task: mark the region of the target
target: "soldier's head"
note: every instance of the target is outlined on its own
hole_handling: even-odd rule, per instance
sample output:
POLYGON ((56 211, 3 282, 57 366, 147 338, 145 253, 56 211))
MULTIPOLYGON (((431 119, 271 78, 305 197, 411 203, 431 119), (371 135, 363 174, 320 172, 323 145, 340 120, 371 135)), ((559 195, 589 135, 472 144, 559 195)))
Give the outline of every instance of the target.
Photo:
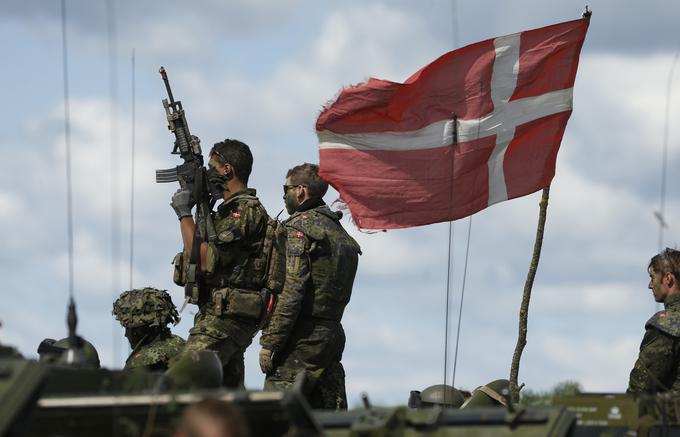
POLYGON ((236 405, 226 401, 209 398, 206 398, 187 407, 183 413, 177 430, 173 437, 246 437, 248 433, 245 421, 240 411, 236 405))
POLYGON ((509 381, 506 379, 497 379, 475 389, 470 397, 466 399, 461 408, 492 407, 506 406, 508 401, 507 397, 509 394, 509 381))
POLYGON ((650 261, 648 267, 648 271, 650 278, 648 288, 652 290, 654 297, 657 302, 664 302, 667 298, 680 292, 680 285, 678 281, 680 281, 680 251, 666 247, 664 251, 654 256, 650 261))
POLYGON ((223 381, 224 375, 221 362, 216 352, 209 350, 191 350, 193 351, 184 352, 175 358, 166 372, 167 382, 170 388, 177 390, 185 390, 216 389, 220 387, 223 381))
POLYGON ((211 189, 218 193, 222 191, 224 198, 228 198, 232 191, 239 190, 246 187, 252 170, 253 160, 252 154, 248 146, 244 143, 240 141, 232 139, 225 139, 224 141, 215 143, 209 154, 209 166, 208 177, 211 189))
MULTIPOLYGON (((53 339, 46 338, 40 344, 37 351, 39 355, 39 362, 51 364, 69 365, 67 353, 71 347, 68 337, 57 341, 53 339)), ((75 363, 81 367, 99 369, 100 367, 100 362, 97 350, 90 342, 77 335, 75 347, 82 355, 82 363, 75 363)))
POLYGON ((459 408, 463 403, 465 399, 463 393, 459 390, 449 385, 438 384, 429 387, 421 392, 417 391, 411 391, 408 404, 412 408, 431 408, 435 407, 452 408, 459 408))
POLYGON ((294 213, 305 201, 320 201, 326 193, 328 188, 328 183, 319 176, 319 166, 315 164, 303 163, 288 170, 284 187, 284 201, 289 214, 294 213))
POLYGON ((160 333, 168 330, 168 323, 178 324, 180 318, 170 296, 166 291, 150 287, 135 289, 123 292, 113 305, 112 313, 125 329, 125 335, 133 348, 146 341, 150 341, 160 333))

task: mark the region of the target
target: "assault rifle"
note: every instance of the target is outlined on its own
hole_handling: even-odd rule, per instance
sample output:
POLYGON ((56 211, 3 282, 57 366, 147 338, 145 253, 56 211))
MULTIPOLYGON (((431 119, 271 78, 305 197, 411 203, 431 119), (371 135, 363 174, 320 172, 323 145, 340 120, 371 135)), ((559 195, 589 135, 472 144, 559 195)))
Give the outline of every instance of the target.
MULTIPOLYGON (((196 225, 189 262, 189 267, 185 278, 185 306, 187 302, 197 304, 199 297, 199 288, 198 277, 200 262, 199 248, 202 241, 212 241, 216 236, 215 230, 210 213, 215 202, 211 198, 199 138, 191 134, 189 128, 181 101, 175 101, 173 96, 165 69, 161 66, 159 71, 164 82, 169 99, 163 99, 162 102, 167 116, 168 128, 175 136, 174 147, 171 154, 180 155, 184 163, 173 168, 156 170, 156 183, 178 182, 183 189, 190 189, 196 202, 195 224, 196 225)), ((180 269, 183 268, 183 261, 179 259, 180 269)))

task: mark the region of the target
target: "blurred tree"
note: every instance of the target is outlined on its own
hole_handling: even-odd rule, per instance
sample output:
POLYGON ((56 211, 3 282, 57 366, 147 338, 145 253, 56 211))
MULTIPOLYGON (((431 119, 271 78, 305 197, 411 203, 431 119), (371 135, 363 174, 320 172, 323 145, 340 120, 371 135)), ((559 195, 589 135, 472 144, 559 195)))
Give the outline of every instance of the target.
POLYGON ((582 392, 582 388, 581 384, 575 381, 571 381, 567 380, 559 383, 554 386, 552 390, 544 391, 522 390, 520 394, 520 404, 531 406, 547 406, 552 405, 552 399, 556 397, 572 395, 577 394, 582 392))

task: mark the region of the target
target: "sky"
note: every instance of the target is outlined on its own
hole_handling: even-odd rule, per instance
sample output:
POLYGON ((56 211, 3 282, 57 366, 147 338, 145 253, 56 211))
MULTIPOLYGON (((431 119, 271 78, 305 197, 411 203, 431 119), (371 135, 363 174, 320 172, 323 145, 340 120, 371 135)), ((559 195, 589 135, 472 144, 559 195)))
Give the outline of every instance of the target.
MULTIPOLYGON (((124 289, 150 286, 168 290, 179 308, 184 291, 172 283, 170 262, 181 246, 178 222, 169 204, 175 185, 154 183, 155 170, 177 165, 161 101, 166 95, 157 68, 166 67, 176 99, 182 100, 192 133, 200 137, 205 151, 223 138, 237 138, 249 144, 256 159, 250 181, 272 217, 282 210, 281 187, 287 169, 302 162, 319 162, 314 123, 323 106, 344 87, 375 77, 399 82, 447 51, 482 40, 579 18, 586 5, 573 1, 378 1, 245 0, 80 2, 67 0, 68 81, 70 114, 74 261, 73 291, 78 307, 79 333, 97 347, 104 367, 121 368, 129 350, 121 326, 111 317, 112 302, 124 289)), ((677 247, 680 192, 672 177, 680 164, 677 120, 680 85, 668 76, 680 44, 676 29, 680 3, 657 0, 645 1, 595 0, 574 89, 574 109, 563 139, 552 184, 542 253, 531 299, 527 342, 518 379, 532 390, 548 390, 560 381, 576 380, 589 392, 624 392, 647 319, 658 309, 648 289, 647 261, 659 250, 659 226, 653 212, 659 210, 667 95, 669 99, 667 182, 662 246, 677 247)), ((352 297, 342 321, 348 338, 343 358, 350 407, 359 405, 362 391, 377 405, 405 404, 411 391, 452 380, 461 295, 464 290, 454 384, 467 390, 508 375, 517 337, 519 309, 536 233, 540 192, 493 206, 453 224, 448 332, 445 336, 449 223, 377 233, 360 233, 347 217, 342 222, 363 249, 352 297), (444 370, 446 338, 450 345, 444 370)), ((65 319, 69 293, 63 55, 60 2, 7 0, 0 3, 0 49, 6 58, 0 71, 4 107, 0 135, 0 273, 3 277, 0 342, 16 346, 26 357, 34 357, 41 339, 66 337, 65 319)), ((262 388, 257 337, 246 353, 246 387, 262 388)), ((186 337, 197 307, 188 306, 174 332, 186 337)), ((325 201, 332 203, 339 195, 330 189, 325 201)))

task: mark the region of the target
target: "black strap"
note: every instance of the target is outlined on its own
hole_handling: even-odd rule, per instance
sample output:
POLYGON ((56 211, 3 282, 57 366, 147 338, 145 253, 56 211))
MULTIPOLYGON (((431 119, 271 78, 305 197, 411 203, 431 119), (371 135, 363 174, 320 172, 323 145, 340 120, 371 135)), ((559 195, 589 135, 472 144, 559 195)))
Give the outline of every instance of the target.
POLYGON ((198 303, 198 296, 196 291, 200 289, 199 279, 200 269, 200 246, 202 242, 199 232, 200 224, 197 222, 205 218, 199 216, 198 211, 200 211, 199 203, 205 202, 204 195, 204 173, 202 167, 196 167, 194 182, 195 180, 193 196, 197 203, 197 214, 192 243, 192 247, 189 259, 189 270, 187 273, 187 281, 185 285, 185 296, 193 303, 198 303))

